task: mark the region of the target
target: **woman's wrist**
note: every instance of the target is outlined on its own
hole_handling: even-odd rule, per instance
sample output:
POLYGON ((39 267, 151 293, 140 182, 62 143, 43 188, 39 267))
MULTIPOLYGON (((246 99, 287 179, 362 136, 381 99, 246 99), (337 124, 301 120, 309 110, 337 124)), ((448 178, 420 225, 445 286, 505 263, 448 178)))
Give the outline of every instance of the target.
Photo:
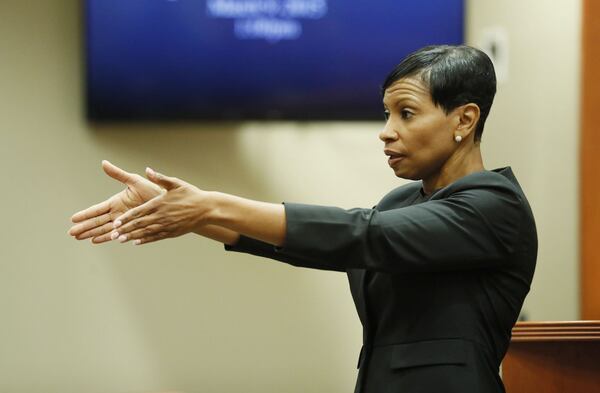
POLYGON ((200 202, 201 204, 200 209, 200 218, 199 222, 201 226, 210 225, 222 225, 224 221, 223 216, 223 212, 224 198, 225 194, 219 192, 211 191, 207 191, 205 195, 200 202))
POLYGON ((194 232, 205 226, 214 224, 216 215, 217 197, 214 192, 210 192, 199 190, 197 194, 194 198, 193 205, 195 205, 195 210, 193 214, 194 232))
POLYGON ((194 228, 193 232, 201 236, 215 240, 225 244, 232 245, 236 243, 239 239, 239 233, 215 224, 219 221, 219 207, 219 201, 222 200, 224 194, 216 192, 209 192, 201 191, 202 194, 198 202, 198 216, 197 223, 194 228))

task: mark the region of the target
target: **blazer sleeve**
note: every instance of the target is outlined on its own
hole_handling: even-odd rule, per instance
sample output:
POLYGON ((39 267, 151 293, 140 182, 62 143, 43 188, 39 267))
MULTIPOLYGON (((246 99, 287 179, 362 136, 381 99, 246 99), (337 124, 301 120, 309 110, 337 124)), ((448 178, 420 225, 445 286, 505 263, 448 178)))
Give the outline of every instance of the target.
POLYGON ((311 268, 315 269, 328 270, 346 272, 346 268, 340 265, 322 263, 315 259, 312 259, 300 256, 294 256, 288 255, 281 250, 277 251, 274 245, 241 235, 238 241, 235 245, 225 245, 225 250, 230 251, 246 253, 276 260, 287 263, 294 266, 311 268))
POLYGON ((459 191, 444 199, 434 200, 415 205, 383 211, 372 209, 353 209, 286 203, 286 236, 284 244, 278 251, 289 256, 321 261, 334 269, 364 269, 388 272, 422 272, 490 268, 510 263, 511 257, 517 250, 520 227, 526 219, 521 199, 515 192, 505 189, 474 188, 459 191))

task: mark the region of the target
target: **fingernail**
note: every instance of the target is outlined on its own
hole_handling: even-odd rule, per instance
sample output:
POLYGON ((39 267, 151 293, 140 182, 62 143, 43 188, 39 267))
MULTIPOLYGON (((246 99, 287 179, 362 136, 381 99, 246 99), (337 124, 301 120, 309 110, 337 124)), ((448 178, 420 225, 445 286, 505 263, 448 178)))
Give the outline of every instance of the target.
POLYGON ((139 239, 135 240, 133 243, 134 245, 138 245, 141 244, 141 240, 139 239))
POLYGON ((113 225, 114 227, 115 228, 116 228, 122 225, 122 222, 120 220, 116 220, 113 225))
POLYGON ((111 239, 114 240, 118 238, 119 237, 119 233, 117 232, 113 232, 111 235, 111 239))
POLYGON ((147 166, 146 170, 149 175, 155 175, 155 171, 152 168, 148 167, 147 166))
POLYGON ((119 236, 118 240, 121 242, 125 242, 127 240, 127 236, 126 235, 123 235, 119 236))

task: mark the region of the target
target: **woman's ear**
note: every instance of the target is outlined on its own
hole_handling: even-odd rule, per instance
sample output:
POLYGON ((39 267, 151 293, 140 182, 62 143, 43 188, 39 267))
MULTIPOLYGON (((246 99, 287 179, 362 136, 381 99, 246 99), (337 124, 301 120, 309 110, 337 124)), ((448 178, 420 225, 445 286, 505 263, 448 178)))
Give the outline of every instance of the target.
POLYGON ((458 124, 456 129, 464 138, 474 132, 477 124, 480 117, 480 109, 477 105, 473 103, 469 103, 464 105, 457 108, 458 124))

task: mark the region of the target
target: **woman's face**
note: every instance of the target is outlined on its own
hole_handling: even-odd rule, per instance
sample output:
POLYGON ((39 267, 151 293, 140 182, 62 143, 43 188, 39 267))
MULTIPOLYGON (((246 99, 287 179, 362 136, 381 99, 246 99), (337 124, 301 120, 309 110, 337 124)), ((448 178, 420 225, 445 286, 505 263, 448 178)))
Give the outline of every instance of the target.
POLYGON ((421 179, 426 180, 440 173, 444 165, 456 149, 454 138, 454 132, 459 123, 460 118, 454 111, 446 114, 442 108, 435 105, 432 101, 428 87, 417 77, 408 77, 393 83, 385 92, 383 101, 387 119, 384 129, 380 132, 379 137, 385 144, 384 151, 389 158, 388 163, 398 177, 415 180, 421 179))

